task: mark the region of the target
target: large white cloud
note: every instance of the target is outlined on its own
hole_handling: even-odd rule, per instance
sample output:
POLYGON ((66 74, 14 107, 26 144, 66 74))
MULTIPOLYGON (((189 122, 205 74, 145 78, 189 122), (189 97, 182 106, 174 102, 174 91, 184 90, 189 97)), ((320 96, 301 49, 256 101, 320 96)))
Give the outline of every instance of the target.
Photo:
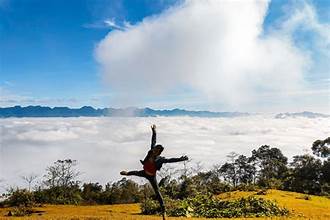
POLYGON ((200 1, 188 0, 183 3, 172 8, 159 15, 147 18, 141 22, 124 30, 111 31, 98 45, 95 52, 97 59, 102 67, 105 79, 120 99, 131 102, 155 95, 162 95, 182 86, 187 87, 201 94, 212 102, 219 102, 235 107, 257 102, 261 99, 267 99, 259 93, 274 94, 278 98, 286 98, 286 93, 303 89, 304 85, 303 77, 311 62, 309 55, 296 47, 290 34, 284 34, 283 30, 275 30, 264 33, 263 24, 267 12, 269 1, 254 0, 246 1, 228 1, 206 0, 200 1))
MULTIPOLYGON (((268 116, 249 116, 251 117, 228 118, 202 118, 180 117, 166 118, 162 117, 152 118, 44 118, 0 119, 0 179, 4 180, 0 185, 0 192, 4 191, 2 187, 12 185, 22 185, 21 175, 38 174, 41 180, 47 166, 59 159, 71 158, 78 160, 78 168, 84 174, 79 178, 83 181, 97 181, 103 184, 108 181, 120 179, 119 171, 126 169, 141 169, 140 159, 144 157, 150 145, 150 125, 154 123, 158 125, 158 142, 165 146, 164 156, 171 157, 180 156, 186 153, 192 160, 192 165, 200 160, 206 169, 216 163, 222 163, 226 160, 226 156, 229 152, 234 151, 241 154, 250 155, 251 150, 265 144, 280 148, 287 157, 304 153, 304 149, 310 149, 313 141, 327 137, 330 129, 330 122, 328 118, 318 118, 314 119, 300 118, 275 119, 268 116)), ((176 164, 176 168, 182 168, 183 164, 176 164)), ((134 180, 143 181, 137 178, 134 180)))

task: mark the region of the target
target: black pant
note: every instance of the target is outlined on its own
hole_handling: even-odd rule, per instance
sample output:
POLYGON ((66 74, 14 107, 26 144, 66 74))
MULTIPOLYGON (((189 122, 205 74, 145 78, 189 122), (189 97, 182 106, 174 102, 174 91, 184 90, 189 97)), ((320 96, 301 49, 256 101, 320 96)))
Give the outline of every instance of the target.
POLYGON ((163 198, 160 192, 160 191, 156 178, 156 176, 151 176, 147 174, 146 174, 144 170, 139 170, 141 171, 130 171, 126 174, 129 175, 133 175, 146 178, 147 179, 148 179, 156 195, 156 197, 159 202, 163 212, 165 212, 165 208, 163 198))

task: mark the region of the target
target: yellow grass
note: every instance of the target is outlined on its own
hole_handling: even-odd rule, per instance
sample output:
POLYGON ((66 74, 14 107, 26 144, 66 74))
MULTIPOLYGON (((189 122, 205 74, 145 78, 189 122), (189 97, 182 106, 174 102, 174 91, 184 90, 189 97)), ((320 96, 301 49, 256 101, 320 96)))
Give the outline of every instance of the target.
MULTIPOLYGON (((9 208, 0 208, 0 219, 25 219, 23 220, 32 219, 37 219, 58 220, 62 219, 69 220, 76 220, 80 219, 85 220, 101 220, 105 219, 114 220, 157 220, 162 219, 158 216, 150 216, 140 215, 140 209, 138 204, 128 204, 124 205, 108 205, 86 206, 56 205, 48 205, 35 209, 43 212, 41 216, 36 214, 28 217, 4 217, 8 212, 9 208)), ((244 220, 242 219, 251 220, 255 219, 262 220, 278 220, 282 219, 289 220, 306 219, 325 220, 330 219, 330 199, 325 197, 313 196, 312 195, 310 200, 303 199, 304 194, 274 190, 269 190, 267 195, 258 195, 256 196, 277 201, 279 205, 283 206, 289 209, 292 214, 288 217, 264 218, 237 218, 234 220, 244 220)), ((251 195, 255 195, 255 192, 241 192, 237 191, 228 193, 220 194, 218 197, 222 199, 230 199, 243 197, 251 195)), ((168 220, 178 220, 187 219, 180 217, 182 218, 169 217, 168 220)), ((187 218, 192 220, 201 220, 206 218, 187 218)))
MULTIPOLYGON (((330 220, 330 201, 327 197, 315 196, 310 195, 310 200, 305 200, 304 198, 305 194, 276 190, 268 190, 266 195, 256 195, 256 192, 240 192, 238 191, 220 194, 218 197, 222 199, 231 199, 250 196, 251 195, 255 195, 255 196, 276 201, 280 206, 285 207, 290 210, 290 211, 295 218, 299 217, 303 217, 309 219, 319 219, 330 220)), ((292 216, 289 218, 292 219, 292 216)))

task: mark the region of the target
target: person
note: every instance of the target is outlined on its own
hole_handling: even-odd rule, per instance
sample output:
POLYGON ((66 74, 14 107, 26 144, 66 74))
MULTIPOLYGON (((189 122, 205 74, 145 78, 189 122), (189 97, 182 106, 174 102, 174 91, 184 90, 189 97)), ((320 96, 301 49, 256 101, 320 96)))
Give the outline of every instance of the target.
POLYGON ((156 172, 161 169, 162 165, 165 163, 171 163, 189 160, 187 156, 182 156, 178 158, 167 158, 160 156, 164 148, 161 144, 156 144, 156 125, 152 125, 151 127, 152 131, 151 148, 144 159, 139 161, 143 164, 143 170, 135 171, 121 171, 120 174, 123 175, 130 176, 132 175, 146 178, 150 183, 151 184, 161 208, 163 219, 165 219, 166 209, 165 211, 165 206, 162 195, 161 195, 157 181, 156 176, 156 172))

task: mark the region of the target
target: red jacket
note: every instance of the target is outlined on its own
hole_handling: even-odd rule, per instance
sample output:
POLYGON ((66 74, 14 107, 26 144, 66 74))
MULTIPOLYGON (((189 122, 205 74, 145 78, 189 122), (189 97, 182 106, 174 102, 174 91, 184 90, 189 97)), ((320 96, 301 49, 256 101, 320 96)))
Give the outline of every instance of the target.
POLYGON ((152 160, 148 160, 144 162, 143 167, 143 168, 146 173, 147 174, 153 176, 157 175, 156 174, 157 169, 156 162, 152 160))

